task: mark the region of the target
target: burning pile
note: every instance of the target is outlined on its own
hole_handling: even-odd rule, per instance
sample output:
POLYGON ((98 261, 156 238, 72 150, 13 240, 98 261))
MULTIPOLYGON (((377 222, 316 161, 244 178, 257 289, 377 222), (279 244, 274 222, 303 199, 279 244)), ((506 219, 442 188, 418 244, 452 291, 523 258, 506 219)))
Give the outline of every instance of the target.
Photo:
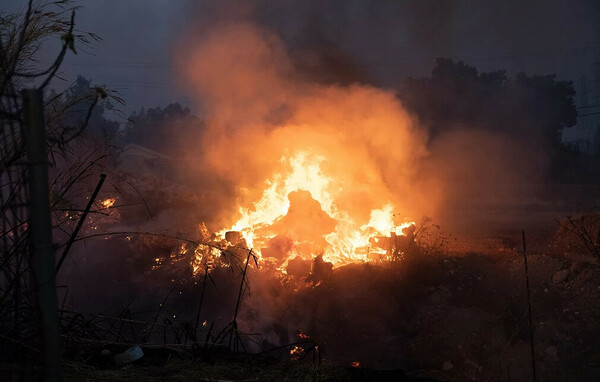
MULTIPOLYGON (((186 45, 177 58, 185 74, 185 83, 192 86, 203 110, 207 110, 207 128, 199 139, 203 148, 188 154, 187 159, 191 169, 201 164, 229 184, 235 191, 235 200, 228 199, 224 205, 236 206, 234 211, 220 211, 213 225, 220 227, 214 239, 228 246, 252 248, 258 256, 283 271, 293 259, 309 260, 320 254, 323 261, 339 265, 368 261, 398 254, 403 242, 412 240, 415 225, 405 217, 424 212, 416 177, 420 160, 426 155, 424 134, 415 125, 393 93, 365 85, 340 86, 311 83, 297 75, 281 41, 267 31, 243 23, 215 27, 192 47, 186 45)), ((427 202, 430 206, 435 203, 429 192, 427 202)))
POLYGON ((392 204, 387 204, 378 209, 371 210, 368 222, 360 222, 347 211, 339 209, 336 203, 343 196, 344 188, 336 179, 323 173, 320 166, 326 158, 301 152, 290 158, 282 158, 283 170, 266 181, 262 197, 249 208, 240 207, 241 218, 230 228, 219 232, 218 236, 224 238, 227 233, 240 232, 242 237, 227 241, 232 245, 240 244, 241 238, 248 248, 254 248, 264 258, 287 266, 288 261, 297 258, 308 260, 320 253, 324 261, 330 262, 337 266, 349 263, 378 259, 382 255, 390 255, 394 253, 396 245, 387 237, 395 238, 399 235, 405 235, 404 231, 411 232, 412 222, 395 218, 392 204))

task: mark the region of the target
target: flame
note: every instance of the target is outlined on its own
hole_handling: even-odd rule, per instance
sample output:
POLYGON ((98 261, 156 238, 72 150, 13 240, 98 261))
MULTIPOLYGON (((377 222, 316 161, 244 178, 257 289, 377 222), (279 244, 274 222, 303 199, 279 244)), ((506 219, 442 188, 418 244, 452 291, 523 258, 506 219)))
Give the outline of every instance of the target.
POLYGON ((309 259, 318 254, 323 254, 323 260, 338 266, 351 263, 369 261, 369 254, 384 254, 388 251, 376 245, 379 237, 386 237, 393 234, 404 235, 403 230, 415 223, 411 221, 396 222, 394 211, 394 204, 387 203, 379 208, 371 210, 369 220, 363 224, 346 210, 339 208, 337 203, 344 195, 344 179, 331 176, 324 171, 323 165, 329 160, 324 156, 301 151, 290 157, 281 157, 282 170, 265 181, 265 187, 261 197, 249 207, 239 207, 240 218, 229 228, 216 233, 221 238, 229 231, 240 231, 249 248, 253 248, 260 257, 273 257, 287 260, 297 257, 309 259))
POLYGON ((104 206, 103 207, 108 209, 109 208, 113 207, 116 201, 116 199, 114 198, 109 198, 104 200, 100 203, 104 206))
POLYGON ((290 351, 290 359, 298 361, 302 357, 304 353, 304 349, 303 348, 298 346, 294 346, 290 351))
POLYGON ((193 273, 195 276, 205 273, 203 272, 209 273, 215 267, 216 263, 221 256, 221 252, 217 249, 208 245, 200 244, 194 250, 194 255, 192 258, 192 265, 193 273))
MULTIPOLYGON (((195 133, 184 139, 191 147, 186 159, 191 168, 199 168, 198 175, 208 170, 235 188, 235 202, 225 196, 214 198, 227 203, 235 203, 233 217, 228 209, 219 209, 217 220, 223 229, 210 238, 211 242, 252 249, 261 260, 285 272, 291 262, 297 259, 298 273, 306 267, 301 261, 317 257, 336 266, 381 259, 400 248, 394 242, 413 223, 403 217, 422 212, 422 207, 434 204, 432 198, 424 198, 418 180, 421 162, 427 155, 426 132, 420 129, 393 92, 362 84, 345 86, 317 84, 294 72, 294 64, 281 40, 271 32, 250 23, 241 22, 216 27, 199 38, 193 36, 176 53, 181 81, 207 112, 207 123, 201 134, 202 149, 197 151, 195 133)), ((214 256, 204 247, 193 261, 200 263, 214 256)), ((194 265, 195 270, 210 268, 194 265)))

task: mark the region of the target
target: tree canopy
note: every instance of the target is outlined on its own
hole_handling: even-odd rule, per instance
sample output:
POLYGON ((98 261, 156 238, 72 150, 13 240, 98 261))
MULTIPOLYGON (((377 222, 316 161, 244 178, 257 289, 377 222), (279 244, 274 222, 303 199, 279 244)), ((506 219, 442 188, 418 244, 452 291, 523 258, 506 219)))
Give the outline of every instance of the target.
POLYGON ((123 145, 135 143, 152 149, 159 152, 165 151, 181 144, 181 140, 192 131, 200 129, 203 125, 201 120, 192 114, 189 108, 181 106, 179 103, 173 103, 164 107, 159 107, 146 109, 144 108, 137 112, 133 112, 129 118, 123 134, 123 145))
POLYGON ((556 149, 561 145, 561 129, 575 125, 577 113, 574 102, 575 91, 571 81, 557 81, 555 74, 530 76, 522 72, 510 79, 504 70, 479 73, 476 68, 468 65, 461 61, 457 62, 446 58, 439 58, 430 78, 408 78, 401 88, 400 96, 407 108, 416 114, 420 120, 430 127, 433 140, 442 131, 459 127, 476 127, 509 134, 516 138, 531 138, 542 139, 549 148, 556 149))

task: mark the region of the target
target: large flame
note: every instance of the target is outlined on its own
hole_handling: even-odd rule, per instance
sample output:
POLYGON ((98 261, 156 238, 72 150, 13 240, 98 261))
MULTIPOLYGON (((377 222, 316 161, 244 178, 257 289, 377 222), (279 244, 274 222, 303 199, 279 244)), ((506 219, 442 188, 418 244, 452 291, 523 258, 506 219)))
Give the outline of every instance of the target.
POLYGON ((390 252, 377 243, 379 238, 394 235, 403 235, 403 229, 415 224, 405 219, 399 222, 394 215, 394 206, 389 203, 371 211, 368 222, 362 222, 350 215, 348 211, 338 208, 336 201, 342 198, 344 193, 343 179, 333 177, 323 172, 321 165, 328 158, 306 152, 298 152, 294 156, 281 158, 282 170, 265 181, 265 189, 260 199, 253 203, 251 207, 240 207, 241 218, 231 227, 217 234, 223 238, 227 231, 240 231, 247 246, 254 249, 259 255, 276 258, 283 261, 298 257, 308 259, 317 254, 323 254, 323 260, 331 262, 337 266, 344 264, 369 260, 371 254, 383 254, 390 252))
POLYGON ((239 246, 246 246, 281 267, 293 258, 310 259, 319 255, 336 266, 373 259, 390 252, 393 242, 411 223, 405 217, 414 215, 424 203, 415 185, 416 164, 426 155, 424 134, 417 128, 392 91, 357 84, 347 87, 312 83, 296 75, 281 41, 269 32, 246 23, 217 26, 190 47, 188 43, 198 37, 191 36, 177 57, 185 74, 185 84, 192 89, 207 115, 206 129, 201 137, 203 144, 200 159, 195 150, 187 157, 190 168, 200 165, 234 186, 235 200, 224 197, 221 209, 215 211, 219 228, 218 238, 239 246), (244 243, 235 243, 241 236, 244 243))

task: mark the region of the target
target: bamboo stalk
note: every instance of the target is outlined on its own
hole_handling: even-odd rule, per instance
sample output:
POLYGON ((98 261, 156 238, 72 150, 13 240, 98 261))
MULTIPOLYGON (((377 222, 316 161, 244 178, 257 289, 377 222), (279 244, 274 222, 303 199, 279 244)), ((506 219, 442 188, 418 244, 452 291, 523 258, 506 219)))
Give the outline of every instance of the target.
POLYGON ((86 207, 84 212, 81 216, 76 227, 71 236, 65 247, 56 267, 56 274, 59 271, 67 255, 79 232, 102 186, 106 177, 106 174, 101 174, 100 179, 86 207))
POLYGON ((203 302, 208 275, 209 269, 207 265, 205 268, 205 272, 203 280, 202 290, 196 317, 193 335, 194 336, 193 340, 195 344, 196 343, 198 342, 197 338, 197 334, 199 323, 202 305, 203 305, 203 302))
POLYGON ((534 336, 534 332, 532 318, 531 299, 529 278, 528 267, 526 252, 526 243, 524 230, 522 230, 523 251, 525 272, 526 282, 526 286, 528 309, 528 319, 530 339, 531 358, 532 370, 532 377, 533 382, 537 382, 536 370, 535 357, 534 336))

